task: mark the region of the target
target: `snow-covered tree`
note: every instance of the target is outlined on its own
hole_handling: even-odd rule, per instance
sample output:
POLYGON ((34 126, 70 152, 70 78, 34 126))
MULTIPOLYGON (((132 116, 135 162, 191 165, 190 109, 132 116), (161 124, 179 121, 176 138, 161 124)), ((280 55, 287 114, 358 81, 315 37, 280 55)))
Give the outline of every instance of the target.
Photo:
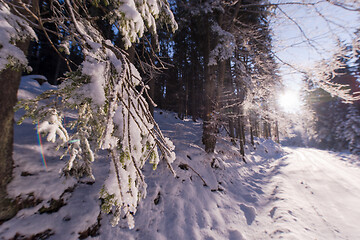
POLYGON ((343 131, 344 129, 343 133, 345 138, 348 142, 348 147, 351 152, 356 154, 360 154, 360 112, 357 106, 355 105, 350 105, 348 108, 348 112, 346 115, 346 120, 344 124, 343 131))
MULTIPOLYGON (((204 121, 203 128, 203 136, 202 140, 205 146, 205 150, 210 153, 214 152, 218 128, 223 125, 229 125, 232 129, 228 131, 234 134, 234 127, 238 136, 244 139, 243 129, 245 124, 243 107, 246 99, 249 104, 254 98, 253 93, 259 91, 261 95, 254 96, 263 103, 268 99, 266 95, 270 92, 270 84, 279 80, 275 76, 275 65, 269 50, 271 41, 268 26, 266 21, 267 7, 259 1, 238 1, 230 3, 220 0, 196 2, 178 1, 178 5, 192 19, 188 19, 182 14, 180 20, 189 24, 181 30, 203 41, 194 43, 189 46, 196 50, 194 46, 198 45, 200 58, 204 61, 197 61, 193 54, 186 54, 185 49, 180 49, 176 57, 181 59, 184 63, 184 71, 181 66, 180 71, 188 78, 186 65, 191 61, 198 64, 203 63, 198 67, 203 69, 203 74, 198 77, 203 86, 203 100, 202 117, 204 121)), ((174 47, 182 47, 186 44, 180 43, 174 47)), ((187 40, 192 43, 193 38, 187 40)), ((185 35, 181 40, 187 39, 185 35)))
POLYGON ((25 109, 26 113, 20 121, 30 116, 38 126, 39 131, 47 135, 47 140, 67 147, 63 157, 68 160, 62 174, 78 177, 88 176, 94 180, 91 163, 95 160, 97 150, 104 149, 109 152, 110 166, 110 174, 101 191, 100 196, 103 200, 102 209, 105 213, 113 212, 113 225, 117 225, 121 218, 126 218, 130 229, 134 227, 133 216, 136 212, 138 202, 146 195, 146 183, 141 169, 147 160, 155 167, 163 158, 172 172, 171 163, 175 160, 174 147, 170 140, 164 137, 149 111, 149 107, 143 95, 147 95, 148 88, 142 81, 139 73, 132 63, 130 63, 125 52, 104 36, 105 29, 99 28, 98 19, 106 21, 121 34, 124 48, 128 48, 148 31, 157 38, 157 24, 165 24, 174 30, 178 27, 166 0, 88 1, 6 1, 2 0, 0 5, 1 37, 0 71, 12 67, 28 67, 24 52, 16 46, 16 41, 31 37, 36 38, 32 26, 41 29, 46 36, 53 35, 58 39, 55 43, 48 37, 50 44, 67 62, 69 71, 60 79, 62 83, 58 89, 43 93, 35 99, 20 102, 17 106, 25 109), (79 66, 75 65, 67 57, 70 45, 77 45, 85 59, 79 66), (70 110, 77 112, 76 118, 65 127, 63 123, 65 112, 70 110), (45 26, 43 22, 52 23, 56 30, 51 30, 45 26), (44 4, 46 13, 41 12, 40 4, 44 4))
MULTIPOLYGON (((175 4, 176 14, 181 24, 180 30, 175 34, 174 53, 175 74, 168 78, 163 93, 166 99, 171 99, 178 104, 170 109, 178 111, 180 117, 188 114, 192 115, 202 111, 203 127, 203 141, 206 151, 211 153, 215 149, 217 133, 220 126, 225 126, 232 139, 243 134, 243 129, 251 134, 262 135, 266 137, 274 136, 272 130, 277 129, 276 122, 280 115, 276 107, 276 100, 280 82, 278 67, 286 65, 299 74, 307 75, 306 80, 310 83, 319 85, 331 93, 347 100, 351 99, 349 91, 340 84, 331 83, 334 72, 341 65, 334 59, 323 59, 322 64, 306 69, 299 65, 293 65, 280 57, 280 53, 298 44, 291 46, 284 46, 284 41, 278 41, 273 30, 277 23, 293 25, 300 35, 296 41, 304 42, 310 49, 319 48, 312 37, 308 35, 308 26, 299 18, 294 17, 294 12, 292 8, 298 7, 312 17, 318 17, 329 25, 336 24, 326 14, 322 14, 322 6, 343 8, 356 11, 358 4, 352 1, 341 3, 333 1, 326 2, 281 0, 275 1, 223 1, 219 0, 199 1, 189 1, 177 0, 175 4), (257 117, 248 121, 250 115, 257 117)), ((338 47, 340 55, 344 57, 345 49, 338 47)))

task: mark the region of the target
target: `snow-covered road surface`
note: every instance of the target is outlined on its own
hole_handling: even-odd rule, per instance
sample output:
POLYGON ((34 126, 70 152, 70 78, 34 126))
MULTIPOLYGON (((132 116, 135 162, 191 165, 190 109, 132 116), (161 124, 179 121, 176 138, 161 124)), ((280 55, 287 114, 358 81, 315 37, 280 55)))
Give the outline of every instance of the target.
POLYGON ((264 198, 262 199, 263 207, 260 204, 257 212, 258 224, 249 227, 253 230, 247 237, 251 239, 264 239, 268 238, 301 239, 360 239, 360 170, 358 166, 349 162, 340 161, 341 155, 329 152, 320 150, 305 148, 285 148, 289 155, 274 161, 279 166, 277 174, 273 176, 270 182, 266 187, 264 198), (264 230, 261 234, 258 233, 260 229, 264 230), (266 203, 268 196, 270 200, 266 203))

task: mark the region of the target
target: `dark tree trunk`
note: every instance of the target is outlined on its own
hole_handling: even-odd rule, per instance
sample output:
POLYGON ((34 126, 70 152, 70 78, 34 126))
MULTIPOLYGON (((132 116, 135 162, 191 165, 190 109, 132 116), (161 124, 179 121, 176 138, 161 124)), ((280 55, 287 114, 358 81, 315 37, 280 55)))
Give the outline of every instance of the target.
POLYGON ((246 122, 245 124, 245 119, 244 117, 240 117, 241 119, 241 133, 242 133, 241 135, 243 143, 246 144, 245 130, 245 126, 246 122))
MULTIPOLYGON (((151 101, 155 101, 155 94, 156 78, 155 73, 152 68, 149 73, 149 80, 148 85, 150 89, 149 90, 149 97, 152 99, 148 101, 149 105, 149 109, 152 115, 154 115, 154 106, 151 102, 151 101)), ((154 37, 152 37, 151 40, 151 47, 154 52, 152 53, 151 54, 151 61, 154 65, 155 59, 155 58, 153 54, 155 54, 156 46, 156 41, 154 37)))
POLYGON ((198 80, 196 76, 198 75, 196 75, 192 77, 191 92, 192 93, 191 98, 191 111, 192 119, 195 123, 196 122, 197 116, 197 111, 199 102, 197 102, 196 97, 198 95, 196 87, 196 84, 198 80), (196 77, 196 81, 195 79, 196 77))
POLYGON ((268 139, 271 138, 271 127, 269 122, 265 119, 264 121, 263 128, 264 128, 263 130, 264 138, 268 139))
MULTIPOLYGON (((240 153, 242 157, 243 162, 247 163, 245 159, 245 139, 244 118, 240 116, 238 118, 238 123, 237 125, 239 133, 238 132, 239 137, 240 147, 240 153)), ((240 114, 242 114, 241 112, 240 114)))
POLYGON ((268 137, 267 124, 265 120, 263 123, 263 132, 262 130, 264 138, 267 139, 268 137))
POLYGON ((234 124, 234 120, 231 116, 228 121, 229 123, 228 122, 229 126, 229 136, 231 137, 231 141, 234 142, 235 140, 235 132, 234 134, 235 130, 234 124))
MULTIPOLYGON (((13 217, 17 213, 18 209, 14 201, 8 197, 6 188, 8 183, 12 180, 13 161, 13 156, 12 158, 13 150, 14 128, 14 107, 17 101, 17 93, 20 83, 22 72, 20 69, 7 69, 0 72, 0 145, 0 223, 13 217)), ((29 39, 22 42, 17 42, 17 47, 23 51, 26 56, 29 47, 30 41, 29 39)), ((32 8, 40 6, 38 0, 34 0, 31 2, 32 8)), ((20 4, 21 0, 14 0, 13 4, 20 4)), ((32 16, 26 16, 31 20, 32 16)), ((21 14, 27 15, 25 12, 21 14)))
POLYGON ((177 114, 179 119, 183 120, 184 118, 184 113, 183 115, 184 110, 183 99, 183 95, 182 90, 179 94, 178 104, 178 108, 177 112, 178 112, 177 114))
POLYGON ((252 146, 255 147, 254 143, 254 139, 253 128, 254 127, 250 126, 250 137, 252 146))
MULTIPOLYGON (((13 159, 12 157, 13 147, 14 107, 17 101, 17 93, 19 86, 22 72, 21 70, 7 69, 0 73, 0 144, 0 222, 7 220, 14 216, 16 214, 17 210, 13 202, 8 198, 6 189, 7 185, 12 179, 13 159)), ((16 44, 21 50, 27 50, 29 45, 29 41, 16 44)))
POLYGON ((150 89, 149 90, 149 95, 151 99, 150 101, 149 99, 148 105, 149 103, 149 109, 152 115, 154 115, 154 106, 151 102, 152 99, 153 102, 155 98, 155 78, 152 73, 150 73, 150 77, 149 82, 148 84, 150 89))
POLYGON ((217 127, 213 117, 215 90, 215 77, 214 66, 209 66, 209 60, 211 48, 211 33, 209 19, 206 23, 206 27, 207 31, 206 36, 204 40, 205 47, 204 48, 204 60, 205 82, 204 102, 203 127, 203 132, 202 141, 205 146, 205 151, 208 153, 213 153, 215 149, 216 143, 216 131, 217 127))
POLYGON ((244 143, 245 145, 243 138, 244 140, 243 136, 244 134, 242 124, 243 126, 242 119, 243 118, 239 117, 238 120, 239 135, 240 147, 240 152, 243 157, 245 156, 244 143))
POLYGON ((192 73, 191 80, 191 108, 190 106, 191 111, 192 119, 195 123, 198 116, 198 111, 200 103, 198 97, 202 91, 199 88, 199 74, 198 72, 201 67, 199 63, 197 54, 196 49, 192 49, 191 54, 191 69, 192 73))
POLYGON ((254 136, 256 137, 260 137, 260 127, 259 123, 257 119, 254 119, 254 136))
POLYGON ((279 132, 278 121, 276 121, 275 130, 275 140, 277 143, 281 143, 280 142, 279 132))
POLYGON ((188 110, 189 100, 188 102, 189 96, 189 78, 190 78, 189 74, 186 74, 185 80, 185 84, 184 101, 184 116, 187 117, 188 115, 188 110))
POLYGON ((60 70, 62 66, 62 59, 57 55, 55 55, 56 60, 57 58, 56 65, 54 76, 52 80, 51 84, 55 84, 53 85, 57 84, 57 80, 60 74, 60 70))

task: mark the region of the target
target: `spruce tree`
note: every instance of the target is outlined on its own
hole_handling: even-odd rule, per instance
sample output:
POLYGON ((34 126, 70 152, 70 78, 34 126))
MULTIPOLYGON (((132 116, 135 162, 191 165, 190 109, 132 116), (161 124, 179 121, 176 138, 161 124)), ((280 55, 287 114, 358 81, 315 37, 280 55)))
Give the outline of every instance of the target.
MULTIPOLYGON (((42 30, 45 35, 54 34, 57 41, 48 40, 53 48, 70 66, 67 73, 58 80, 62 83, 57 90, 45 92, 36 98, 19 102, 18 107, 27 110, 20 122, 25 118, 32 118, 40 132, 47 135, 47 140, 58 144, 58 149, 66 149, 63 156, 67 160, 62 172, 66 176, 73 176, 79 178, 86 176, 94 179, 92 172, 92 163, 95 159, 97 150, 103 149, 109 151, 110 167, 110 174, 101 191, 102 210, 107 213, 113 211, 112 225, 117 225, 120 219, 126 219, 130 228, 134 227, 133 216, 136 212, 138 203, 146 194, 146 184, 141 168, 148 160, 155 168, 162 158, 173 172, 171 164, 175 159, 174 147, 170 140, 164 137, 149 111, 149 106, 142 94, 148 94, 148 87, 142 82, 139 72, 129 60, 125 52, 147 32, 157 39, 157 23, 168 25, 170 29, 176 30, 177 26, 166 0, 151 2, 132 0, 126 2, 114 0, 110 1, 50 1, 46 12, 42 12, 41 1, 32 1, 33 8, 29 8, 26 1, 16 1, 15 5, 11 2, 0 0, 0 21, 7 26, 0 29, 6 38, 1 38, 0 70, 8 79, 1 79, 9 84, 12 80, 7 71, 27 66, 25 47, 20 47, 17 42, 37 36, 31 27, 35 26, 42 30), (99 28, 99 16, 122 35, 122 48, 116 45, 109 39, 108 28, 99 28), (84 57, 82 62, 78 66, 65 56, 71 51, 69 46, 76 46, 84 57), (77 111, 77 118, 64 127, 63 120, 67 110, 77 111), (55 23, 57 32, 43 25, 43 15, 50 15, 45 21, 55 23), (11 7, 15 13, 21 11, 27 14, 17 16, 10 12, 11 7), (29 15, 34 18, 22 19, 29 15)), ((12 114, 6 120, 6 131, 11 132, 12 114)), ((5 156, 1 156, 1 165, 11 156, 11 148, 5 156)), ((3 194, 5 186, 9 179, 6 175, 1 185, 1 194, 3 194)), ((17 84, 13 88, 11 99, 16 98, 17 84)), ((11 111, 13 107, 10 103, 7 112, 11 111)), ((12 138, 7 138, 8 143, 12 142, 12 138)), ((17 74, 17 83, 21 74, 17 74)), ((5 82, 1 87, 6 87, 5 82)))
POLYGON ((350 105, 348 108, 348 112, 346 115, 346 119, 344 125, 343 131, 344 137, 348 142, 348 148, 352 153, 356 154, 360 154, 360 115, 359 106, 355 105, 350 105))

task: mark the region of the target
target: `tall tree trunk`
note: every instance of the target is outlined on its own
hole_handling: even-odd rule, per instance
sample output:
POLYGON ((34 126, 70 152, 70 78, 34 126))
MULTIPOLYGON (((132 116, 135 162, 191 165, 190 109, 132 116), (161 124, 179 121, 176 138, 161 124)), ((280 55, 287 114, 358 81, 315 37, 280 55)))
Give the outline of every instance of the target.
POLYGON ((196 98, 197 98, 198 92, 196 85, 198 81, 197 73, 195 72, 194 76, 190 79, 192 79, 191 88, 191 108, 190 106, 191 111, 192 119, 195 123, 197 118, 198 117, 197 114, 198 105, 199 103, 196 98))
POLYGON ((255 128, 254 135, 256 137, 261 137, 260 134, 261 134, 260 129, 260 123, 256 118, 254 124, 255 128))
POLYGON ((212 38, 211 37, 210 20, 207 20, 206 25, 206 36, 204 40, 205 47, 204 52, 204 60, 205 82, 204 102, 203 127, 203 132, 202 141, 205 146, 205 151, 208 153, 213 153, 215 148, 216 142, 216 131, 217 127, 213 117, 214 104, 215 90, 215 76, 214 67, 209 65, 209 60, 211 48, 211 42, 212 38))
POLYGON ((229 130, 229 135, 231 138, 231 142, 235 143, 235 133, 234 120, 231 116, 228 120, 229 130))
POLYGON ((271 123, 269 122, 267 123, 268 137, 270 139, 272 139, 272 134, 271 123))
MULTIPOLYGON (((13 154, 13 149, 14 107, 17 101, 17 93, 20 83, 22 71, 21 70, 7 69, 0 73, 0 144, 0 222, 7 220, 14 216, 17 211, 15 204, 8 198, 6 189, 7 185, 12 179, 13 161, 12 152, 13 154)), ((29 45, 29 41, 17 43, 17 46, 25 52, 29 45)))
POLYGON ((57 84, 57 80, 60 74, 60 70, 62 65, 62 59, 57 55, 55 55, 56 60, 57 58, 56 65, 56 66, 53 80, 51 80, 51 84, 57 85, 55 84, 57 84))
MULTIPOLYGON (((9 68, 0 72, 0 143, 0 223, 9 219, 16 215, 18 209, 14 201, 8 197, 6 188, 8 183, 12 180, 13 161, 13 156, 14 124, 14 107, 17 102, 17 92, 20 84, 22 72, 20 69, 13 69, 9 68)), ((17 42, 16 46, 23 51, 26 56, 27 54, 30 42, 30 38, 21 42, 17 42)), ((32 9, 39 6, 39 0, 34 0, 29 3, 32 4, 32 9)), ((13 4, 21 4, 22 1, 18 0, 14 0, 13 4)), ((30 19, 32 19, 32 16, 26 16, 30 19)), ((25 11, 23 14, 26 15, 25 11)))
POLYGON ((218 79, 217 94, 217 98, 219 106, 218 105, 220 111, 221 108, 221 104, 220 103, 225 99, 222 99, 224 94, 224 82, 226 70, 226 66, 227 62, 225 59, 224 61, 220 61, 217 66, 218 66, 218 76, 217 74, 218 79))
POLYGON ((265 119, 263 125, 264 138, 268 139, 271 138, 271 126, 267 119, 265 119))
POLYGON ((266 140, 268 138, 267 123, 265 119, 263 122, 263 135, 266 140))
POLYGON ((245 131, 245 120, 246 118, 241 115, 240 120, 241 118, 241 131, 242 135, 241 133, 242 140, 245 146, 246 142, 245 131))
POLYGON ((187 72, 185 79, 185 87, 184 106, 185 106, 184 113, 185 117, 189 116, 188 115, 189 97, 189 78, 191 77, 187 72))
POLYGON ((254 140, 253 128, 251 124, 250 127, 250 139, 252 140, 250 140, 253 147, 255 147, 254 140))
POLYGON ((149 95, 151 99, 150 101, 149 99, 148 105, 149 103, 149 109, 152 115, 154 115, 154 106, 151 102, 152 99, 153 102, 155 99, 155 77, 151 71, 150 73, 150 77, 149 82, 148 84, 150 89, 149 90, 149 95))
POLYGON ((246 164, 245 155, 245 149, 244 134, 245 134, 243 130, 244 130, 243 126, 244 122, 243 124, 243 119, 240 115, 238 118, 239 140, 240 144, 240 153, 242 157, 242 159, 246 164))
POLYGON ((240 153, 242 157, 243 162, 247 163, 245 157, 245 121, 243 115, 243 110, 240 106, 238 109, 237 127, 238 129, 238 135, 240 146, 240 153))
MULTIPOLYGON (((155 85, 156 78, 155 73, 153 69, 151 69, 149 73, 149 81, 148 85, 150 89, 149 90, 149 97, 152 99, 148 101, 149 105, 149 109, 152 115, 154 115, 154 106, 151 102, 151 101, 155 101, 155 85)), ((154 37, 152 35, 151 42, 151 47, 153 52, 149 53, 151 54, 151 61, 154 65, 155 63, 155 58, 154 56, 156 48, 156 41, 154 37)))
POLYGON ((183 120, 184 118, 184 113, 183 115, 184 109, 184 104, 183 95, 184 95, 182 91, 181 90, 178 94, 178 107, 177 114, 179 119, 183 120))
MULTIPOLYGON (((190 106, 191 111, 192 119, 195 123, 198 116, 198 110, 200 105, 200 101, 199 96, 202 91, 200 90, 199 85, 199 70, 201 66, 199 62, 197 52, 195 48, 194 47, 191 51, 191 74, 192 72, 191 79, 191 108, 190 106)), ((193 35, 194 30, 195 29, 191 28, 191 34, 193 35)))
POLYGON ((278 122, 276 119, 275 128, 275 141, 278 143, 280 143, 279 131, 278 122))

